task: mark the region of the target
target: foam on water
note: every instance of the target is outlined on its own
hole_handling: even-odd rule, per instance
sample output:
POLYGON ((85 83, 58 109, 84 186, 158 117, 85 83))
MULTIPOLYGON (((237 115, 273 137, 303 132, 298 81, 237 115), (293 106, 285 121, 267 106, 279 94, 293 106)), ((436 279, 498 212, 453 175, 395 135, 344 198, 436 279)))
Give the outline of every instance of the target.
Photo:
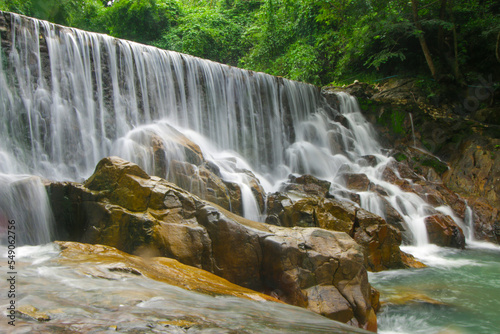
POLYGON ((413 255, 425 264, 431 267, 450 268, 454 267, 473 266, 481 266, 481 264, 474 261, 473 260, 449 258, 449 254, 456 254, 462 250, 440 247, 432 244, 427 245, 413 246, 402 246, 401 249, 403 251, 413 255))

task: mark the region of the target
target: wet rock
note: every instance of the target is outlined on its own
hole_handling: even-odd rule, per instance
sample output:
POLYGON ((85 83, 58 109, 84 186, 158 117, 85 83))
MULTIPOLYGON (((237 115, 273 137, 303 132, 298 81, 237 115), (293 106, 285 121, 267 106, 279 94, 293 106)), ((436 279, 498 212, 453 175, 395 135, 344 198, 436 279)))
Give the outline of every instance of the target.
POLYGON ((259 180, 252 172, 247 170, 245 173, 248 177, 248 183, 252 192, 253 195, 257 202, 260 212, 265 212, 266 193, 259 180))
POLYGON ((49 321, 51 320, 50 316, 45 313, 40 311, 35 307, 31 305, 23 305, 19 307, 17 311, 21 316, 29 318, 40 322, 44 322, 49 321))
POLYGON ((406 147, 405 152, 412 158, 408 160, 411 169, 416 170, 422 175, 428 175, 427 180, 432 181, 441 181, 440 177, 444 173, 449 170, 448 164, 437 157, 421 149, 413 147, 406 147), (436 174, 431 173, 432 170, 436 174))
POLYGON ((202 198, 222 206, 226 209, 241 215, 242 214, 241 191, 240 187, 235 183, 224 181, 217 175, 209 165, 205 164, 198 166, 185 162, 177 161, 172 161, 171 166, 171 175, 170 180, 180 187, 202 198))
POLYGON ((371 295, 372 307, 376 314, 377 313, 378 313, 380 309, 381 306, 380 301, 380 292, 376 289, 372 287, 371 290, 371 295))
MULTIPOLYGON (((328 88, 325 93, 329 97, 336 90, 350 91, 356 95, 363 114, 376 128, 382 142, 395 150, 393 156, 401 165, 392 166, 384 171, 384 179, 406 191, 415 192, 435 207, 452 204, 453 212, 463 220, 466 206, 463 201, 456 201, 441 190, 429 191, 427 186, 432 183, 444 185, 453 193, 465 199, 470 203, 477 200, 486 203, 494 208, 500 207, 500 142, 498 122, 498 106, 466 112, 459 107, 454 107, 453 104, 461 105, 465 96, 455 101, 447 101, 441 105, 427 101, 414 79, 391 78, 376 85, 364 87, 358 84, 352 87, 328 88), (418 186, 426 188, 422 192, 418 186), (426 179, 416 177, 414 173, 426 179)), ((477 237, 492 241, 496 240, 493 230, 497 220, 494 216, 480 214, 481 218, 491 220, 475 225, 481 230, 476 230, 477 237)))
MULTIPOLYGON (((399 213, 389 202, 385 197, 379 195, 379 199, 382 201, 383 205, 383 209, 386 219, 387 223, 395 227, 403 233, 403 236, 407 235, 410 232, 408 228, 406 223, 403 218, 399 213)), ((409 241, 408 237, 405 241, 409 241)))
POLYGON ((285 195, 280 193, 271 195, 268 198, 272 212, 272 219, 268 219, 269 224, 278 221, 281 226, 292 227, 296 226, 307 227, 318 227, 330 230, 344 232, 352 236, 356 242, 362 246, 365 257, 365 265, 369 270, 378 271, 390 268, 399 268, 403 266, 400 256, 399 247, 401 243, 401 234, 399 230, 390 225, 382 218, 347 202, 332 199, 307 197, 293 201, 285 195))
MULTIPOLYGON (((144 254, 174 258, 184 264, 206 270, 232 282, 254 290, 270 293, 289 303, 314 309, 329 317, 372 329, 374 321, 363 251, 355 241, 345 233, 329 231, 317 228, 285 228, 249 221, 214 204, 204 201, 175 185, 157 177, 150 177, 135 165, 115 157, 103 159, 85 185, 74 183, 52 183, 47 185, 50 201, 60 228, 69 240, 112 246, 131 254, 144 254), (338 304, 330 305, 335 300, 338 304)), ((286 199, 282 199, 280 204, 286 206, 286 199)), ((378 233, 376 228, 369 233, 378 233)))
POLYGON ((447 306, 447 304, 441 301, 432 298, 426 295, 419 292, 413 291, 403 291, 396 294, 388 297, 385 302, 386 303, 394 304, 399 305, 403 305, 415 303, 422 304, 441 306, 447 306))
POLYGON ((382 174, 382 178, 386 181, 398 186, 402 190, 406 192, 411 192, 416 194, 429 204, 430 206, 437 207, 445 205, 450 207, 453 211, 460 219, 464 219, 467 205, 465 200, 456 193, 451 190, 441 182, 434 182, 428 181, 412 172, 408 167, 400 167, 404 165, 400 163, 392 163, 385 168, 382 174))
POLYGON ((74 242, 57 242, 62 252, 59 261, 62 264, 74 265, 76 263, 85 263, 85 273, 101 279, 121 279, 131 272, 136 276, 142 276, 186 289, 212 295, 224 295, 260 301, 279 301, 267 295, 239 286, 209 272, 183 264, 174 259, 161 257, 150 257, 146 258, 130 255, 113 247, 97 244, 93 245, 74 242))
POLYGON ((415 269, 419 268, 423 268, 427 267, 425 264, 419 261, 412 255, 401 251, 401 255, 403 263, 404 263, 407 268, 415 268, 415 269))
POLYGON ((368 191, 368 190, 370 186, 370 181, 366 175, 364 174, 350 173, 346 173, 342 176, 347 188, 352 190, 359 191, 368 191))
MULTIPOLYGON (((218 166, 214 163, 205 159, 200 147, 174 128, 165 125, 168 135, 166 140, 153 133, 144 134, 145 139, 153 157, 152 166, 153 175, 164 178, 176 184, 182 188, 202 198, 222 206, 226 209, 241 215, 243 210, 240 185, 224 180, 218 166)), ((265 209, 265 193, 259 181, 251 171, 245 170, 238 170, 247 181, 261 212, 265 209)))
POLYGON ((426 218, 425 223, 429 240, 429 242, 440 246, 451 247, 463 249, 465 248, 465 237, 461 228, 455 223, 451 217, 446 215, 440 214, 436 214, 426 218))
POLYGON ((376 92, 372 85, 355 80, 352 84, 346 86, 340 87, 326 87, 323 92, 328 95, 334 95, 333 92, 340 91, 346 92, 350 94, 359 98, 371 98, 376 92))
POLYGON ((472 212, 472 217, 474 224, 474 237, 480 240, 485 240, 496 243, 500 243, 500 209, 493 207, 484 201, 478 199, 474 199, 469 202, 472 212))
POLYGON ((362 166, 368 166, 375 167, 378 163, 379 161, 377 157, 373 155, 366 155, 361 157, 363 158, 358 161, 358 163, 362 166))
POLYGON ((403 268, 399 246, 402 240, 400 231, 388 224, 381 217, 360 208, 356 213, 356 220, 360 227, 354 230, 354 239, 363 247, 365 255, 365 263, 368 269, 374 271, 378 271, 393 268, 403 268))
POLYGON ((281 192, 292 192, 300 194, 304 196, 310 196, 327 197, 331 186, 331 183, 327 181, 319 179, 311 175, 305 174, 297 177, 290 175, 288 182, 281 187, 281 192))

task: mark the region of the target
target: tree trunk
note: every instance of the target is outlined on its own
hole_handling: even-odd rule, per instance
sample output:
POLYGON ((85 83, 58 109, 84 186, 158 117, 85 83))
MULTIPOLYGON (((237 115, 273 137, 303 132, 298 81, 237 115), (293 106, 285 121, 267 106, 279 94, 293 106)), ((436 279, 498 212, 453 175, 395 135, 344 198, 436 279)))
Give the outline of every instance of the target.
POLYGON ((411 1, 412 5, 413 16, 417 30, 419 30, 419 34, 418 36, 421 47, 427 62, 429 68, 434 79, 437 81, 437 73, 429 50, 425 39, 420 21, 418 15, 418 0, 413 0, 411 1))
POLYGON ((499 45, 500 47, 500 32, 499 32, 497 37, 496 50, 496 57, 499 62, 500 62, 499 45))
POLYGON ((453 25, 452 30, 453 34, 453 38, 454 58, 453 71, 456 81, 463 85, 466 85, 465 80, 461 73, 459 64, 458 45, 458 36, 456 26, 453 9, 454 9, 454 0, 450 0, 450 18, 453 25))
MULTIPOLYGON (((444 29, 441 23, 438 28, 438 47, 441 54, 445 43, 444 38, 444 29)), ((440 21, 444 21, 446 13, 447 0, 441 0, 440 12, 439 17, 440 21)))

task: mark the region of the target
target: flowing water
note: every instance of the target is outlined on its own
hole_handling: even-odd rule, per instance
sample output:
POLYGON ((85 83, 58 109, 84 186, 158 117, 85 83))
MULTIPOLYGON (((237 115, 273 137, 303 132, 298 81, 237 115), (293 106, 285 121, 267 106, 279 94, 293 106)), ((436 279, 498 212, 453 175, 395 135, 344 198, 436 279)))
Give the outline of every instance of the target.
MULTIPOLYGON (((393 160, 384 153, 370 124, 364 119, 354 98, 344 93, 337 93, 338 111, 328 105, 316 87, 263 74, 243 70, 193 57, 92 33, 53 25, 47 22, 12 15, 11 46, 2 46, 0 80, 1 89, 0 102, 0 150, 6 161, 0 168, 5 175, 30 174, 53 180, 81 181, 90 176, 98 161, 106 156, 115 155, 137 163, 151 174, 158 174, 158 165, 166 161, 162 176, 175 182, 175 175, 170 170, 170 161, 188 161, 184 147, 178 144, 186 137, 200 147, 204 158, 216 165, 224 180, 237 183, 241 189, 243 213, 249 219, 260 220, 264 219, 252 192, 248 170, 258 177, 267 192, 277 190, 290 174, 310 174, 333 182, 332 193, 341 199, 345 191, 343 173, 365 173, 372 183, 384 188, 387 194, 385 199, 372 192, 360 192, 361 206, 385 218, 384 201, 388 201, 402 215, 416 245, 428 243, 423 219, 436 211, 416 194, 403 192, 397 187, 381 179, 382 172, 393 160), (367 154, 376 160, 375 165, 366 163, 367 154), (161 157, 155 151, 155 147, 162 147, 161 157)), ((32 217, 44 217, 46 209, 41 209, 32 217)), ((6 193, 12 193, 9 183, 5 183, 6 193)), ((2 204, 4 212, 9 204, 2 204)), ((33 206, 29 210, 39 210, 33 206)))
POLYGON ((389 271, 369 274, 370 283, 380 290, 384 305, 378 316, 379 332, 383 334, 444 333, 455 334, 477 334, 498 333, 500 329, 500 319, 499 315, 500 305, 500 247, 485 243, 469 242, 467 249, 463 251, 429 245, 420 248, 410 247, 405 249, 421 259, 429 267, 420 269, 389 271))
MULTIPOLYGON (((343 176, 345 172, 365 174, 372 183, 384 189, 384 197, 369 191, 358 192, 362 208, 386 217, 385 202, 389 203, 402 217, 410 233, 409 240, 418 249, 429 248, 424 218, 437 212, 454 215, 449 207, 434 208, 418 195, 404 191, 382 179, 382 173, 394 161, 377 141, 374 130, 361 114, 354 98, 344 93, 337 93, 338 111, 328 105, 317 87, 240 69, 185 55, 52 24, 11 14, 10 43, 2 44, 0 52, 0 228, 3 235, 9 220, 14 219, 26 227, 20 233, 19 244, 45 244, 53 239, 53 220, 43 188, 43 179, 79 182, 89 177, 100 158, 116 155, 139 164, 149 173, 156 172, 160 160, 167 161, 162 177, 173 179, 168 162, 188 160, 185 150, 179 146, 179 139, 187 138, 199 146, 205 160, 217 165, 224 180, 237 183, 241 190, 244 216, 258 221, 264 219, 251 190, 248 170, 255 174, 267 192, 277 191, 290 174, 311 174, 332 182, 331 193, 336 197, 350 201, 343 176), (158 160, 153 145, 164 147, 164 156, 158 160)), ((475 251, 453 253, 443 249, 439 258, 472 257, 475 251)), ((378 285, 392 278, 390 273, 372 277, 378 285)), ((387 307, 381 316, 383 329, 387 317, 392 319, 393 309, 387 307)), ((465 228, 472 225, 471 219, 454 219, 465 228)), ((395 281, 414 272, 395 273, 395 281)), ((485 252, 485 267, 492 261, 485 252)))
MULTIPOLYGON (((261 302, 226 296, 212 296, 190 291, 138 275, 114 274, 110 278, 88 275, 89 266, 111 273, 104 266, 94 262, 77 261, 60 263, 59 247, 55 243, 37 246, 26 246, 17 248, 17 267, 19 272, 17 284, 16 307, 34 305, 42 312, 51 317, 49 322, 30 321, 28 317, 17 316, 15 327, 9 326, 6 318, 0 319, 0 331, 4 333, 135 333, 229 333, 337 333, 342 334, 366 332, 326 318, 305 309, 284 304, 269 302, 261 302), (191 328, 185 331, 186 324, 191 328)), ((2 291, 8 291, 8 282, 2 278, 0 285, 2 291)), ((6 262, 6 250, 4 246, 0 251, 2 264, 6 262)), ((1 278, 8 277, 6 266, 1 266, 0 273, 1 278)), ((1 299, 2 310, 9 306, 1 299)))

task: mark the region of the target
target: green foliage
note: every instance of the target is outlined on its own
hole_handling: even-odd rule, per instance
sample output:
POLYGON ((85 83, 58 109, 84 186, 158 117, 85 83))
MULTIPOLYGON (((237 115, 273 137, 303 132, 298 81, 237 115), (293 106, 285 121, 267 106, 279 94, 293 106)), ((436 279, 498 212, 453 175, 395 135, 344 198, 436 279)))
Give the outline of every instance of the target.
POLYGON ((140 42, 151 42, 156 40, 175 23, 179 14, 179 5, 173 0, 121 0, 114 3, 106 12, 106 27, 111 35, 140 42))
POLYGON ((399 162, 401 162, 406 160, 409 158, 406 155, 400 152, 397 152, 397 153, 393 155, 394 159, 399 162))
POLYGON ((31 0, 25 0, 27 1, 19 0, 0 0, 0 10, 14 12, 25 15, 32 15, 32 9, 31 11, 32 5, 31 0))
POLYGON ((442 162, 437 159, 429 158, 425 159, 424 159, 420 162, 422 166, 427 166, 433 168, 437 173, 441 175, 449 169, 446 163, 442 162))
POLYGON ((263 71, 297 80, 305 81, 317 84, 322 83, 320 76, 324 63, 324 58, 316 43, 316 38, 320 30, 320 25, 315 19, 319 12, 319 8, 313 0, 292 1, 286 0, 266 0, 256 14, 253 24, 248 28, 243 36, 245 44, 253 46, 246 55, 240 61, 240 66, 257 71, 263 71))
POLYGON ((177 26, 165 33, 160 39, 155 42, 156 46, 197 56, 228 64, 235 65, 238 63, 238 59, 242 56, 241 45, 241 36, 243 31, 242 27, 229 19, 216 9, 205 7, 192 9, 180 19, 177 26))
POLYGON ((407 112, 403 110, 399 109, 387 109, 377 120, 378 124, 388 128, 393 134, 398 135, 402 135, 406 134, 405 120, 407 116, 407 112))
POLYGON ((77 1, 75 0, 60 1, 56 0, 31 0, 32 15, 38 18, 61 24, 66 25, 71 25, 72 15, 77 12, 77 1))
POLYGON ((71 25, 85 30, 103 33, 107 33, 105 18, 106 9, 103 4, 102 0, 82 0, 80 3, 80 9, 75 13, 73 13, 71 25))
POLYGON ((299 40, 288 48, 287 52, 283 55, 277 58, 272 67, 275 72, 272 74, 285 76, 293 80, 308 82, 315 84, 320 84, 320 79, 319 74, 321 70, 320 63, 318 59, 319 55, 317 51, 313 46, 306 44, 303 40, 299 40))
MULTIPOLYGON (((446 1, 418 0, 419 29, 416 28, 412 11, 412 1, 402 0, 203 0, 118 0, 110 7, 106 7, 107 0, 0 0, 0 9, 36 17, 57 23, 108 34, 254 70, 321 85, 333 82, 346 83, 353 80, 373 80, 398 74, 429 77, 427 64, 418 37, 424 37, 427 42, 429 53, 436 66, 440 82, 457 82, 462 84, 490 74, 495 78, 500 77, 500 67, 496 58, 497 38, 500 31, 500 6, 497 0, 450 0, 446 1)), ((439 94, 439 89, 429 85, 428 96, 439 94)))

